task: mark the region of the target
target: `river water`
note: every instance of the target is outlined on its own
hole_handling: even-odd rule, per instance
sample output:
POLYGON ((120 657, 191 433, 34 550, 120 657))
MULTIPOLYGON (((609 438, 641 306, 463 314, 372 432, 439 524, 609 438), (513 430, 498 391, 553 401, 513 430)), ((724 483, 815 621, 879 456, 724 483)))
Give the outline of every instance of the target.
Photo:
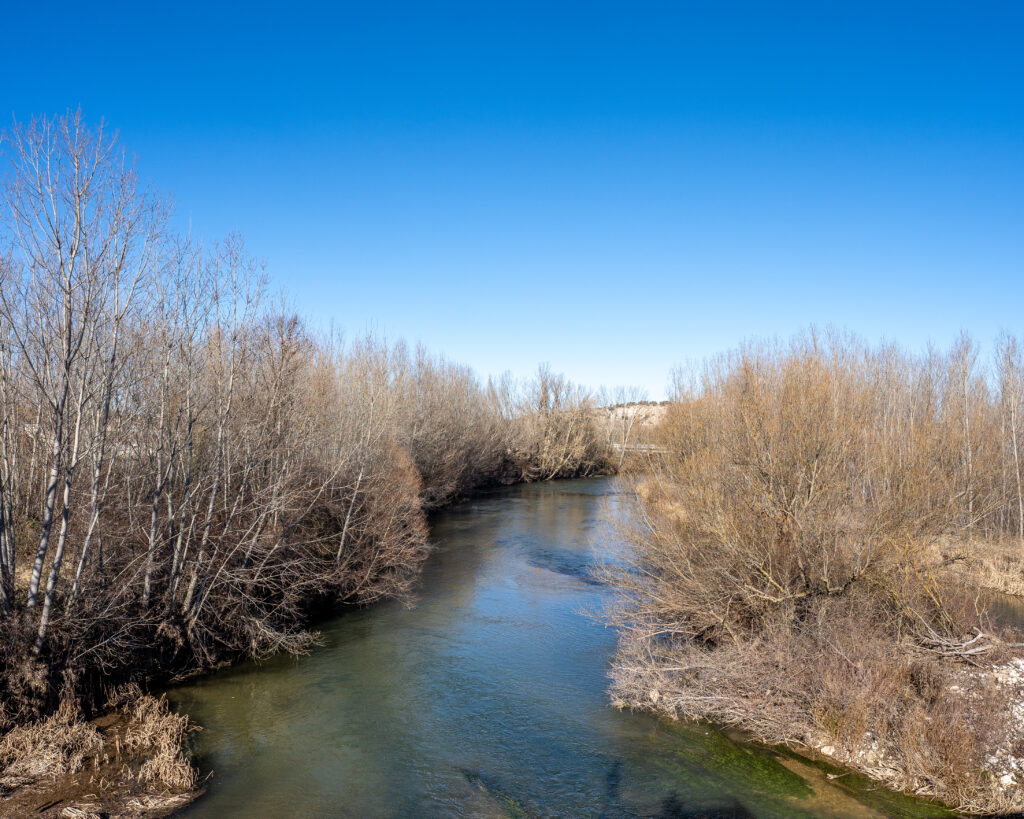
POLYGON ((943 816, 926 803, 895 796, 851 773, 835 777, 834 769, 762 748, 706 726, 673 723, 609 708, 607 670, 616 634, 594 617, 611 593, 589 576, 589 568, 609 555, 614 536, 607 522, 627 500, 611 478, 513 487, 487 494, 434 518, 431 529, 435 546, 413 607, 390 603, 344 614, 322 625, 323 643, 309 655, 240 666, 170 691, 173 704, 205 728, 195 740, 199 765, 209 775, 208 792, 183 814, 192 817, 459 817, 943 816))

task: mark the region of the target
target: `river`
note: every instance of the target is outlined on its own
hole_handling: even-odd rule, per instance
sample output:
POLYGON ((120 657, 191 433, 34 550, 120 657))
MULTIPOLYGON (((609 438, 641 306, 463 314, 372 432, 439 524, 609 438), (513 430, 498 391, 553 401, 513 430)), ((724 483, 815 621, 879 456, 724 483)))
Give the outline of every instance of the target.
POLYGON ((435 546, 412 607, 388 603, 344 614, 321 625, 322 644, 302 658, 279 657, 208 676, 169 691, 173 705, 205 728, 195 739, 198 763, 209 776, 207 793, 182 814, 189 817, 472 817, 933 816, 945 814, 926 803, 896 796, 852 773, 836 777, 835 769, 748 743, 707 726, 673 723, 609 708, 607 671, 616 636, 595 617, 611 592, 588 576, 590 567, 609 556, 614 534, 607 522, 627 500, 612 478, 519 486, 485 494, 432 519, 431 534, 435 546))

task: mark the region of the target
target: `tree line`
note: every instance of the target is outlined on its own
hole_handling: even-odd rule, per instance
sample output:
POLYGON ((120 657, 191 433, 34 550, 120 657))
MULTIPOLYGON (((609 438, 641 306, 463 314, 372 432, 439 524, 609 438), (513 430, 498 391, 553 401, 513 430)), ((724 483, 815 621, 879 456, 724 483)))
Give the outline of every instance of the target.
POLYGON ((97 702, 110 681, 181 673, 235 658, 306 647, 309 616, 325 605, 407 595, 427 550, 425 514, 488 484, 584 475, 606 468, 606 452, 593 421, 593 397, 542 365, 533 381, 481 383, 469 369, 420 350, 367 338, 348 343, 311 332, 301 319, 270 303, 264 270, 235 235, 210 246, 171 231, 169 205, 142 182, 115 136, 74 114, 14 124, 3 136, 4 167, 0 221, 0 729, 52 708, 62 696, 97 702))

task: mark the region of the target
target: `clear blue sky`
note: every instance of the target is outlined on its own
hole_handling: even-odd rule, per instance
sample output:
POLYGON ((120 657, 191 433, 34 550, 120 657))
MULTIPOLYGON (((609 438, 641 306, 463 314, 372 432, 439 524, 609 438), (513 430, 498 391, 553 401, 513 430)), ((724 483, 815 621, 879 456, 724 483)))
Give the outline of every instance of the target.
POLYGON ((640 384, 660 398, 672 364, 732 347, 744 337, 790 334, 812 323, 850 328, 871 340, 890 338, 917 347, 969 330, 987 345, 1001 328, 1024 334, 1024 2, 916 3, 381 3, 350 4, 252 3, 218 9, 186 4, 6 4, 0 41, 0 112, 5 118, 77 108, 118 128, 145 176, 175 197, 180 225, 210 239, 238 229, 298 310, 315 323, 418 340, 482 373, 528 373, 542 359, 584 384, 640 384))

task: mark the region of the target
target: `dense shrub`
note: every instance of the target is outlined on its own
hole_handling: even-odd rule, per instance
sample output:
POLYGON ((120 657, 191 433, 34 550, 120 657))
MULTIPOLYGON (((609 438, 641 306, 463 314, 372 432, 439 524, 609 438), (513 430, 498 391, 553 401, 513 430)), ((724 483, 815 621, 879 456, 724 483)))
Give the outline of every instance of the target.
POLYGON ((965 667, 1006 658, 1006 648, 972 596, 945 584, 934 546, 940 538, 994 535, 1017 528, 1015 487, 999 451, 1009 432, 999 427, 1000 412, 1021 397, 993 394, 976 370, 972 346, 963 340, 946 356, 910 357, 890 348, 875 352, 846 337, 809 335, 787 345, 750 346, 709 364, 697 377, 680 378, 677 401, 669 410, 662 430, 665 453, 651 473, 641 476, 627 562, 612 573, 624 596, 617 618, 625 630, 615 674, 619 701, 743 726, 770 740, 834 746, 837 754, 908 789, 929 791, 959 806, 993 809, 1004 806, 993 793, 985 758, 1007 744, 1018 727, 1008 716, 1012 691, 965 667))

